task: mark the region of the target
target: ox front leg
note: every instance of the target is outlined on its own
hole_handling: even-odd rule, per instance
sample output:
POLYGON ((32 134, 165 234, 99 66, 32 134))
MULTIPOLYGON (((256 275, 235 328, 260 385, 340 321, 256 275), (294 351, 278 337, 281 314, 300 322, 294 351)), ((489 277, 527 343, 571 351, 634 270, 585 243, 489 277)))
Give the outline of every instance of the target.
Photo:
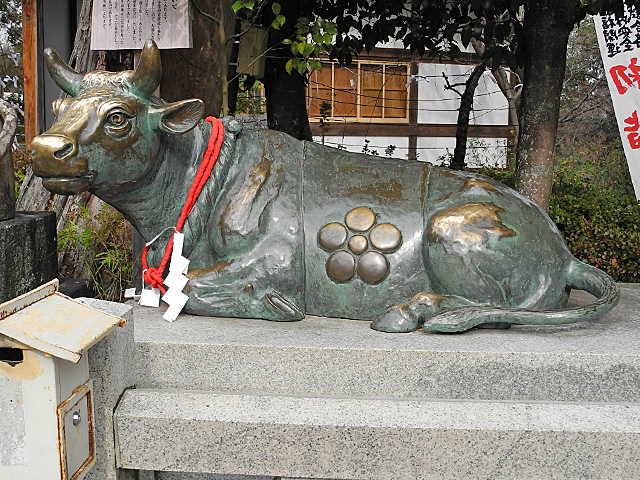
POLYGON ((257 318, 275 321, 296 321, 304 318, 304 312, 300 306, 300 301, 288 283, 277 284, 264 278, 253 271, 253 275, 236 267, 232 262, 219 262, 208 268, 193 270, 188 273, 189 281, 185 292, 190 296, 184 311, 190 314, 244 318, 257 318))

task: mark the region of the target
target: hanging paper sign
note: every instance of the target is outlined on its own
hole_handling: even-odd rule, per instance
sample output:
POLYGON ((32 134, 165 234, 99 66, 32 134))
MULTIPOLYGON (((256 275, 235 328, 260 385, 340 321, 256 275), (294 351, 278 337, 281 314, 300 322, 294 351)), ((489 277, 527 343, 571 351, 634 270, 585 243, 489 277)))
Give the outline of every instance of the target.
POLYGON ((639 117, 640 105, 640 16, 634 8, 625 5, 625 14, 619 18, 614 15, 594 15, 597 36, 615 112, 635 192, 636 198, 640 199, 640 121, 639 117))
POLYGON ((145 41, 152 38, 161 49, 180 48, 191 48, 191 38, 188 0, 94 0, 92 15, 91 50, 142 49, 145 41))

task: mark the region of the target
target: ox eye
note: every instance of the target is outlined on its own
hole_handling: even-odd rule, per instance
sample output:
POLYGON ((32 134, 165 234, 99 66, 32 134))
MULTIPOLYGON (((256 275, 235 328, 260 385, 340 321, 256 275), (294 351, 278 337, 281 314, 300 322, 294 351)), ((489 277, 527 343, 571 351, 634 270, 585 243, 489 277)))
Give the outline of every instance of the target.
POLYGON ((107 117, 106 122, 108 126, 116 129, 126 127, 129 121, 129 115, 122 111, 116 111, 111 113, 107 117))

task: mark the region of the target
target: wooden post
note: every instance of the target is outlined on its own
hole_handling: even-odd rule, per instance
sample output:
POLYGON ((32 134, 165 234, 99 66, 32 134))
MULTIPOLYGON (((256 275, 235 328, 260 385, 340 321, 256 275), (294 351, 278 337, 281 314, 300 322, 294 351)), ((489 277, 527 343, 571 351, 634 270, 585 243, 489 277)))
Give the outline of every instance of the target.
POLYGON ((38 15, 37 0, 22 0, 23 29, 23 71, 24 105, 25 137, 25 146, 27 150, 30 149, 31 140, 38 134, 38 110, 39 106, 38 97, 38 34, 38 23, 37 19, 38 15))

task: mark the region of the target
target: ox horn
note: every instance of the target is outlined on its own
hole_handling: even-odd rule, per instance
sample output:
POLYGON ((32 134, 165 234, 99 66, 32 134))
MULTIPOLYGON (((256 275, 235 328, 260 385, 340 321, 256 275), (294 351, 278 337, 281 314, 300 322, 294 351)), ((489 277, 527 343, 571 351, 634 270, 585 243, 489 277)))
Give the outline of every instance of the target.
POLYGON ((76 96, 79 93, 83 75, 77 72, 67 65, 52 48, 46 48, 43 54, 46 66, 52 78, 59 87, 68 94, 72 96, 76 96))
POLYGON ((158 86, 160 82, 162 71, 160 53, 156 43, 152 40, 147 40, 141 54, 139 63, 132 75, 130 81, 131 86, 135 88, 139 94, 145 98, 149 98, 158 86))

